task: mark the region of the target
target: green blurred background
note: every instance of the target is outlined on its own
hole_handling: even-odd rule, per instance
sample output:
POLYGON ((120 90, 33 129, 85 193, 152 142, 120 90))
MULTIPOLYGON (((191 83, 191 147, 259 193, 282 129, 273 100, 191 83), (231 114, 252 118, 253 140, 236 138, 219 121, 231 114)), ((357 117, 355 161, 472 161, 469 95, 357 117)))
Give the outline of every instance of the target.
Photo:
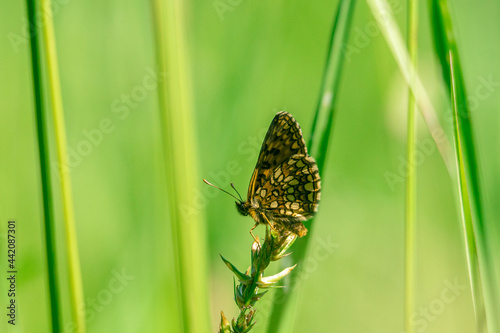
MULTIPOLYGON (((156 88, 142 89, 156 72, 151 9, 148 1, 90 1, 66 0, 54 2, 55 24, 84 291, 87 305, 89 332, 171 332, 177 319, 171 232, 168 217, 156 88), (131 95, 130 105, 122 99, 131 95)), ((243 270, 249 264, 251 218, 238 216, 232 198, 208 188, 200 181, 203 177, 227 189, 230 181, 245 194, 266 129, 275 113, 285 109, 296 118, 308 139, 319 92, 330 33, 338 1, 223 1, 230 9, 218 12, 215 1, 188 1, 187 31, 193 89, 198 165, 199 186, 192 189, 194 213, 203 217, 208 247, 197 255, 208 259, 208 284, 213 332, 217 326, 221 309, 229 318, 238 315, 232 297, 233 277, 219 258, 219 252, 243 270)), ((388 182, 387 172, 400 176, 405 155, 407 94, 404 81, 365 1, 357 5, 341 87, 329 155, 324 171, 322 200, 310 243, 312 252, 301 269, 302 298, 295 327, 295 332, 403 332, 404 181, 388 182)), ((1 276, 7 261, 5 239, 8 218, 18 221, 18 326, 8 327, 3 311, 0 327, 9 332, 49 332, 49 313, 38 154, 33 107, 32 82, 26 31, 26 9, 23 1, 0 3, 0 108, 0 187, 1 276)), ((418 138, 424 156, 418 168, 417 309, 430 309, 428 317, 422 311, 415 314, 418 332, 475 332, 475 328, 455 179, 451 179, 420 116, 418 138)), ((459 1, 449 2, 473 115, 488 234, 494 251, 499 252, 500 142, 500 65, 500 3, 492 1, 459 1)), ((450 105, 433 52, 427 5, 422 1, 418 70, 449 138, 452 125, 445 115, 450 105)), ((261 301, 255 332, 265 332, 273 290, 261 301)), ((405 26, 406 5, 395 0, 391 2, 401 28, 405 26)), ((0 279, 0 304, 7 304, 6 279, 0 279)), ((64 265, 60 266, 61 281, 65 281, 64 265)))

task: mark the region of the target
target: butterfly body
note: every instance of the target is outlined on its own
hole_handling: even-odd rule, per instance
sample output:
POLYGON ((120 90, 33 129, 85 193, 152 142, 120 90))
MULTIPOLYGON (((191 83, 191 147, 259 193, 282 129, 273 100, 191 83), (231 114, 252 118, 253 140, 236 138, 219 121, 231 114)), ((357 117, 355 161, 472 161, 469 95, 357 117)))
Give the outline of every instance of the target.
POLYGON ((237 201, 236 205, 239 213, 243 215, 250 215, 256 222, 254 228, 259 224, 266 224, 291 231, 302 237, 308 232, 302 222, 310 218, 316 213, 320 197, 321 183, 317 166, 315 160, 307 154, 307 150, 300 127, 293 117, 287 112, 281 111, 274 117, 263 143, 255 169, 250 182, 246 201, 237 201))

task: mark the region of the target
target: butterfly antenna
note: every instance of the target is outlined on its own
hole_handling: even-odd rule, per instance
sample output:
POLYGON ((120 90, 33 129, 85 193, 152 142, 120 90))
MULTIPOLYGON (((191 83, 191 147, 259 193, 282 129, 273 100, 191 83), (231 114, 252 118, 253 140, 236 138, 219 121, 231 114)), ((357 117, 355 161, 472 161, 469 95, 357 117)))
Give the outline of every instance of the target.
POLYGON ((227 194, 231 196, 237 200, 241 200, 239 199, 230 193, 219 187, 212 184, 205 179, 202 180, 206 183, 206 184, 218 189, 227 194))
POLYGON ((233 183, 231 183, 231 186, 235 191, 238 195, 240 199, 240 201, 244 201, 243 200, 240 194, 235 187, 233 183))

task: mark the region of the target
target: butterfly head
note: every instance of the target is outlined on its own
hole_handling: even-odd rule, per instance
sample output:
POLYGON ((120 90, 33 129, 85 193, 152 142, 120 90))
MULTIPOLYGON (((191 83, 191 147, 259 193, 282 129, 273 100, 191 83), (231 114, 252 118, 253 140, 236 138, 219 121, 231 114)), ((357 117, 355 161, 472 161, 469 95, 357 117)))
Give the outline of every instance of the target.
POLYGON ((247 216, 249 214, 248 210, 245 205, 245 202, 241 201, 236 201, 236 206, 239 213, 243 216, 247 216))

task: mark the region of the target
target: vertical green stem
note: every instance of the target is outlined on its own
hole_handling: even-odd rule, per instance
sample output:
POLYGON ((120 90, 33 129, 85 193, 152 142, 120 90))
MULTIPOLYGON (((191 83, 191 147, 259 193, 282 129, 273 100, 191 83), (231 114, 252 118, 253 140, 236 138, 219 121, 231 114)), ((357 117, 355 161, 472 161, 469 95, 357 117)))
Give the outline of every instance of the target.
POLYGON ((458 176, 458 183, 460 203, 465 239, 467 260, 469 268, 469 276, 471 287, 477 330, 480 333, 488 331, 484 304, 483 291, 483 287, 481 281, 481 273, 478 259, 476 242, 470 203, 470 196, 467 184, 467 180, 464 160, 463 145, 460 133, 459 117, 457 93, 456 72, 452 53, 450 51, 449 55, 451 84, 452 110, 453 116, 454 141, 457 161, 456 164, 458 176))
POLYGON ((415 248, 416 226, 416 186, 417 172, 416 164, 411 162, 414 158, 416 149, 416 115, 415 111, 416 107, 415 99, 411 87, 415 85, 416 70, 417 66, 418 24, 418 0, 408 0, 408 44, 410 61, 409 65, 410 83, 408 90, 408 109, 407 132, 407 161, 409 161, 406 182, 405 228, 405 321, 405 333, 414 333, 411 323, 411 317, 414 312, 415 296, 414 298, 415 282, 415 248))
POLYGON ((159 81, 159 105, 166 171, 168 206, 171 221, 178 293, 177 297, 179 305, 180 321, 177 325, 183 327, 178 331, 204 333, 210 331, 209 304, 208 300, 205 225, 200 209, 194 208, 193 191, 201 182, 196 169, 197 161, 196 132, 194 128, 194 117, 191 103, 191 79, 189 69, 189 56, 186 43, 185 22, 185 0, 152 0, 152 5, 154 20, 156 59, 159 67, 160 75, 163 79, 159 81))
POLYGON ((42 74, 41 69, 41 52, 38 34, 38 28, 40 23, 37 17, 37 2, 34 0, 27 0, 27 9, 29 26, 32 69, 33 81, 33 88, 35 100, 35 110, 37 134, 39 153, 41 178, 45 236, 50 303, 52 332, 56 333, 60 332, 60 324, 59 287, 57 273, 57 256, 55 236, 55 223, 53 207, 54 200, 51 186, 50 163, 49 149, 45 106, 44 106, 42 74))
POLYGON ((60 80, 58 65, 52 12, 50 0, 41 0, 41 4, 43 9, 42 22, 43 39, 47 72, 47 88, 49 100, 52 111, 52 116, 54 123, 56 148, 58 163, 58 171, 60 180, 65 233, 65 242, 67 253, 67 261, 69 284, 70 303, 73 322, 77 332, 81 333, 85 332, 85 314, 84 299, 76 232, 75 227, 71 181, 69 171, 67 167, 68 163, 68 158, 66 150, 67 145, 60 80))

